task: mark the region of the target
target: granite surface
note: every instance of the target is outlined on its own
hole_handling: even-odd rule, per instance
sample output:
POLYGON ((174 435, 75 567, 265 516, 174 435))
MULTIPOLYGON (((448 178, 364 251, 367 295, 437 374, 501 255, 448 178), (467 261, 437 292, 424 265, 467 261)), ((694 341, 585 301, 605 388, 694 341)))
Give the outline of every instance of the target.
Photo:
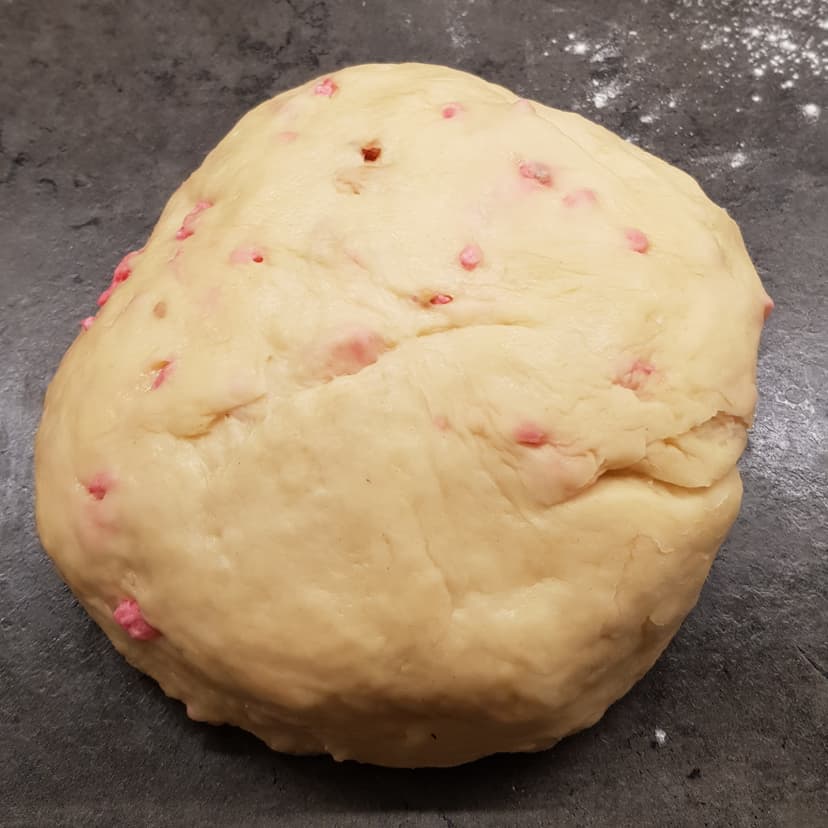
POLYGON ((0 647, 0 825, 441 826, 825 826, 828 809, 828 104, 828 3, 824 0, 687 0, 680 2, 497 0, 279 0, 238 3, 209 0, 0 0, 0 647), (246 109, 268 96, 347 63, 410 60, 444 63, 477 73, 551 105, 578 110, 690 172, 740 222, 749 248, 777 307, 763 339, 759 373, 762 403, 743 464, 746 492, 742 514, 714 566, 698 607, 652 672, 595 727, 540 755, 495 757, 455 770, 410 772, 279 756, 243 732, 191 723, 182 708, 122 661, 74 602, 42 551, 33 528, 31 446, 46 383, 123 252, 142 244, 170 192, 246 109))

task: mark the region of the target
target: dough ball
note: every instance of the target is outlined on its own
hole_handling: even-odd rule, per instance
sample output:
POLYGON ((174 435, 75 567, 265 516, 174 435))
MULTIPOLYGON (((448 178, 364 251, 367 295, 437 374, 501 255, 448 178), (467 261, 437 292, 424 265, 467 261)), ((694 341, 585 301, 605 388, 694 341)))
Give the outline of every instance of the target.
POLYGON ((650 668, 693 605, 719 546, 738 512, 741 490, 737 464, 754 411, 756 354, 767 298, 732 220, 685 174, 579 116, 519 99, 505 89, 448 68, 411 64, 352 67, 280 95, 246 114, 169 201, 144 248, 126 256, 64 359, 48 391, 36 449, 37 519, 44 546, 83 605, 130 662, 156 679, 198 721, 231 723, 252 731, 275 749, 397 766, 449 766, 499 751, 536 751, 592 724, 650 668))

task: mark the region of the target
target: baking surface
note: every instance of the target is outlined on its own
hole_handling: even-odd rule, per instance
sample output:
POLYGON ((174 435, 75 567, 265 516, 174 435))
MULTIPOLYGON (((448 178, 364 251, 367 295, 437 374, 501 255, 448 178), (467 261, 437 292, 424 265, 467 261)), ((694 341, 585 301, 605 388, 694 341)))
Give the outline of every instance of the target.
POLYGON ((828 0, 685 0, 681 2, 497 0, 262 0, 258 2, 111 0, 0 0, 0 512, 0 825, 179 825, 606 826, 818 826, 828 810, 828 94, 828 0), (741 516, 714 566, 698 606, 657 665, 598 725, 541 755, 496 757, 457 769, 410 772, 279 756, 243 732, 195 724, 149 680, 127 666, 73 601, 40 547, 33 528, 31 446, 43 393, 58 361, 124 252, 142 244, 170 193, 244 112, 265 97, 352 62, 420 60, 464 68, 550 105, 579 111, 686 170, 735 217, 776 308, 762 341, 758 419, 742 464, 746 493, 741 516))

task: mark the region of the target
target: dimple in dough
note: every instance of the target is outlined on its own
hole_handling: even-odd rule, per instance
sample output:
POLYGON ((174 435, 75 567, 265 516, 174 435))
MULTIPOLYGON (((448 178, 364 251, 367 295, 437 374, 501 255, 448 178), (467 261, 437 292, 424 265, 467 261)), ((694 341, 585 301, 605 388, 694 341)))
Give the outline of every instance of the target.
POLYGON ((717 549, 737 514, 742 490, 736 465, 754 412, 756 355, 763 319, 771 307, 733 221, 685 174, 579 116, 519 99, 508 90, 448 68, 410 64, 355 66, 280 95, 246 114, 171 198, 144 248, 125 257, 65 357, 48 391, 36 448, 37 520, 44 546, 83 605, 132 664, 151 675, 199 721, 232 723, 254 732, 276 750, 399 766, 450 766, 498 751, 535 751, 593 723, 650 668, 695 602, 717 549))

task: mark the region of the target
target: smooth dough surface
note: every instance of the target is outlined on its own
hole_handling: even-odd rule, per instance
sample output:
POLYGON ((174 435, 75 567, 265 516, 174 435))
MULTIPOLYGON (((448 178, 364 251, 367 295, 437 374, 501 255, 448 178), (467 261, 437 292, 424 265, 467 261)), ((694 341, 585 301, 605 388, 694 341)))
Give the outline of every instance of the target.
POLYGON ((742 488, 736 467, 755 406, 755 363, 763 317, 770 305, 733 221, 685 174, 579 116, 521 100, 505 89, 445 67, 407 64, 353 67, 280 95, 248 112, 169 201, 145 247, 125 258, 60 366, 47 395, 36 447, 37 519, 44 546, 83 605, 131 663, 151 675, 198 720, 239 724, 282 752, 319 752, 393 766, 452 765, 498 751, 537 751, 594 722, 650 668, 694 603, 716 552, 737 514, 742 488))

